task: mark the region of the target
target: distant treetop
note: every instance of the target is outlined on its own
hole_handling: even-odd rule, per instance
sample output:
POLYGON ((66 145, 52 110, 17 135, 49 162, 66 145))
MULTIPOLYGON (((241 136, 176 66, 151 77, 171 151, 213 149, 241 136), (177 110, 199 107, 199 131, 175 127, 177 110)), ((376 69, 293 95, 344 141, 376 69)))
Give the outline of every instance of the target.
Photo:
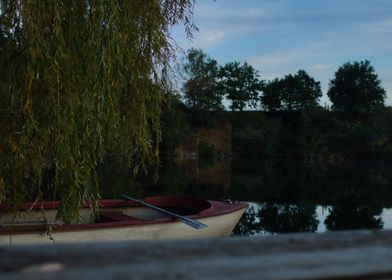
POLYGON ((290 74, 281 79, 276 79, 266 84, 263 89, 263 94, 261 98, 262 106, 268 111, 299 111, 317 107, 319 99, 322 95, 320 82, 309 76, 306 71, 300 70, 294 75, 290 74))
POLYGON ((328 95, 333 104, 332 108, 335 110, 345 112, 372 112, 384 107, 384 101, 386 97, 386 92, 382 87, 375 70, 368 60, 357 62, 352 63, 347 62, 336 71, 334 79, 330 80, 328 95))

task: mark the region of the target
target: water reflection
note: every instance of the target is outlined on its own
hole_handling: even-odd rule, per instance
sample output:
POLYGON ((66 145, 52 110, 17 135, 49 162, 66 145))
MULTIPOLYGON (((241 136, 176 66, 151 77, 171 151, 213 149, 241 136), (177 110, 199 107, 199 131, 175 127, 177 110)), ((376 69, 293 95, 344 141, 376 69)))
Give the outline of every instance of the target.
POLYGON ((254 236, 283 233, 296 232, 313 232, 322 233, 326 231, 360 229, 392 229, 392 219, 388 218, 392 210, 390 209, 384 209, 378 210, 367 207, 357 207, 359 208, 345 207, 305 206, 280 204, 271 205, 268 203, 257 203, 251 202, 248 209, 235 229, 233 235, 241 235, 254 236), (387 219, 385 224, 383 219, 387 219))
POLYGON ((261 204, 251 203, 249 208, 234 231, 234 235, 260 235, 270 233, 274 234, 276 233, 299 232, 316 232, 319 222, 317 218, 316 210, 315 206, 284 205, 267 203, 261 204))
POLYGON ((380 229, 392 227, 383 221, 383 210, 392 208, 392 165, 385 163, 374 163, 348 164, 344 166, 309 166, 303 161, 295 161, 291 160, 252 162, 233 160, 199 164, 194 161, 175 162, 174 160, 165 160, 158 173, 159 179, 155 182, 152 176, 141 176, 136 178, 119 164, 109 161, 100 168, 101 180, 104 197, 120 197, 123 192, 139 197, 154 195, 184 195, 214 199, 226 199, 248 201, 253 201, 236 228, 233 234, 244 235, 277 234, 287 232, 322 232, 326 230, 367 229, 380 229))
POLYGON ((336 230, 359 229, 383 229, 383 222, 381 216, 382 209, 374 207, 358 207, 340 206, 336 206, 332 208, 332 209, 325 222, 326 225, 329 230, 336 230))
POLYGON ((260 219, 260 223, 264 230, 271 233, 294 232, 301 232, 305 231, 310 232, 316 232, 319 221, 316 218, 315 206, 286 205, 271 204, 267 203, 265 207, 260 211, 259 215, 260 219))

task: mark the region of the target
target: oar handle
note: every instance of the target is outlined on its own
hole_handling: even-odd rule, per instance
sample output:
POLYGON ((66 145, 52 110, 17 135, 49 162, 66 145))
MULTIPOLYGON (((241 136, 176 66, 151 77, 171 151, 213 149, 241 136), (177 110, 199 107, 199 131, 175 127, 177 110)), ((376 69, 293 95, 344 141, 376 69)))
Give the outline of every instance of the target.
POLYGON ((127 200, 132 201, 144 206, 165 214, 169 216, 177 218, 180 221, 196 229, 200 229, 205 228, 208 226, 204 224, 195 220, 185 217, 162 208, 156 206, 145 202, 141 200, 125 195, 122 195, 123 198, 127 200))

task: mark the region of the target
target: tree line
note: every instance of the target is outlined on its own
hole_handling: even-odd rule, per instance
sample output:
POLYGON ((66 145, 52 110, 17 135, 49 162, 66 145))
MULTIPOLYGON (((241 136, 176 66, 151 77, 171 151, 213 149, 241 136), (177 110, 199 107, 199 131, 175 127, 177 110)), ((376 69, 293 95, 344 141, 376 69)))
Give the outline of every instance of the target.
POLYGON ((180 143, 186 143, 191 132, 206 127, 213 129, 225 122, 232 124, 232 156, 241 161, 256 161, 268 158, 304 158, 310 165, 320 161, 325 164, 338 165, 353 160, 373 159, 378 160, 388 160, 392 158, 392 131, 388 125, 392 117, 391 111, 384 103, 386 93, 372 65, 368 60, 343 63, 330 81, 327 94, 332 103, 331 110, 325 110, 318 104, 322 94, 320 82, 315 80, 304 70, 268 81, 262 80, 257 70, 247 63, 231 62, 221 66, 218 62, 207 55, 202 50, 190 49, 182 63, 184 80, 182 101, 177 99, 176 110, 164 110, 161 119, 163 123, 163 143, 160 150, 165 154, 171 154, 180 143), (228 101, 231 111, 225 111, 224 104, 228 101))
MULTIPOLYGON (((320 107, 319 103, 322 93, 320 82, 311 77, 306 71, 301 69, 296 74, 289 74, 282 78, 277 78, 270 81, 262 80, 257 70, 246 62, 242 64, 236 61, 220 66, 216 60, 210 57, 201 50, 191 48, 187 53, 182 66, 184 81, 182 89, 184 102, 189 109, 197 111, 218 111, 224 109, 223 100, 227 99, 230 103, 229 108, 233 111, 240 111, 260 108, 268 112, 287 111, 304 111, 320 107)), ((383 88, 374 68, 368 60, 343 63, 335 73, 334 78, 330 80, 327 94, 332 104, 332 109, 336 111, 354 113, 374 112, 384 107, 384 101, 386 97, 386 92, 383 88)))

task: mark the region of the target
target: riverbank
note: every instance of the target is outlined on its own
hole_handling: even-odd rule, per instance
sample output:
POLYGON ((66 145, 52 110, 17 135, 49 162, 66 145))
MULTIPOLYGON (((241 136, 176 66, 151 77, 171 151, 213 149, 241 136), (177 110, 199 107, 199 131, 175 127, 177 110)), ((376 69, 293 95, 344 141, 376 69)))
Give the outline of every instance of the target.
POLYGON ((71 245, 4 247, 0 248, 0 279, 31 279, 153 279, 296 279, 392 279, 392 231, 350 231, 321 234, 291 234, 258 238, 242 237, 199 240, 159 241, 71 245))

